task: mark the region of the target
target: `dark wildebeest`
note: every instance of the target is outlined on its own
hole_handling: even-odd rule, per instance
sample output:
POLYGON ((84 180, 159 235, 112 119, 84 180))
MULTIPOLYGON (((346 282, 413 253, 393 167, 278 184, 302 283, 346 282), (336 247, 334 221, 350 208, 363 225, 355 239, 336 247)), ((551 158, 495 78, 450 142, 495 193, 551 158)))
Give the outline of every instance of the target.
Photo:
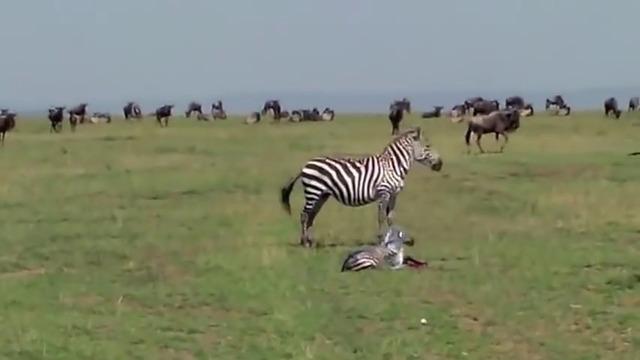
POLYGON ((4 146, 5 136, 6 138, 6 133, 10 131, 15 127, 16 123, 16 119, 17 113, 11 112, 7 109, 3 109, 0 112, 0 138, 1 146, 4 146))
POLYGON ((211 107, 211 111, 212 119, 221 119, 223 120, 227 118, 226 112, 225 111, 223 107, 223 104, 221 100, 219 100, 215 103, 212 103, 211 107))
POLYGON ((465 136, 465 142, 467 146, 467 152, 470 153, 470 140, 473 133, 476 137, 476 143, 481 153, 485 152, 480 143, 481 138, 483 134, 495 133, 496 142, 501 134, 505 140, 498 151, 502 152, 508 142, 508 138, 507 133, 513 132, 519 128, 520 124, 520 115, 518 110, 512 109, 507 110, 501 110, 495 111, 487 115, 475 116, 468 120, 468 127, 465 136))
POLYGON ((485 99, 484 98, 480 96, 475 96, 477 97, 472 97, 467 99, 463 102, 465 113, 471 113, 471 109, 473 108, 473 104, 476 104, 474 103, 485 101, 485 99))
POLYGON ((452 121, 456 122, 460 122, 465 114, 466 114, 466 108, 464 104, 457 104, 452 107, 450 115, 452 119, 452 121))
POLYGON ((86 116, 88 103, 82 103, 68 110, 67 111, 69 115, 69 120, 70 126, 72 131, 75 131, 76 126, 79 122, 80 124, 84 124, 86 116))
POLYGON ((483 115, 487 115, 494 111, 499 110, 499 106, 500 104, 498 100, 482 100, 471 104, 471 116, 483 115))
POLYGON ((140 106, 135 102, 129 102, 122 108, 125 120, 129 120, 130 118, 141 119, 142 117, 142 112, 140 106))
POLYGON ((628 110, 629 112, 633 111, 640 110, 640 97, 631 97, 628 104, 628 110))
POLYGON ((554 95, 551 100, 547 98, 545 102, 545 109, 548 111, 553 105, 556 116, 558 114, 560 110, 565 110, 565 116, 569 116, 571 112, 571 107, 566 103, 561 95, 554 95))
POLYGON ((522 109, 519 109, 520 115, 521 116, 525 117, 529 117, 534 115, 534 109, 532 104, 530 103, 526 103, 522 109))
POLYGON ((434 109, 431 111, 426 112, 422 113, 421 117, 424 118, 437 118, 441 117, 441 112, 444 107, 442 106, 434 106, 434 109))
POLYGON ((188 118, 189 118, 192 113, 202 114, 202 106, 200 103, 194 102, 190 102, 186 111, 185 112, 185 117, 188 118))
POLYGON ((164 105, 160 107, 155 110, 154 115, 156 118, 158 124, 162 127, 167 127, 168 125, 169 119, 172 115, 172 110, 174 106, 173 104, 169 105, 164 105))
POLYGON ((606 99, 604 103, 604 108, 605 116, 607 117, 612 113, 615 117, 617 119, 621 116, 621 112, 619 109, 617 101, 614 97, 609 97, 611 98, 606 99))
POLYGON ((111 123, 111 116, 109 113, 101 112, 94 112, 91 117, 90 119, 90 123, 94 124, 101 123, 111 123))
POLYGON ((48 110, 48 118, 50 122, 50 133, 53 132, 59 133, 62 129, 63 124, 65 107, 63 106, 61 107, 50 107, 48 110))
POLYGON ((505 101, 505 108, 508 109, 517 109, 519 110, 524 108, 525 107, 525 103, 524 99, 520 96, 514 96, 507 98, 505 101))
POLYGON ((306 109, 300 109, 292 111, 290 119, 292 122, 309 121, 321 121, 321 114, 317 108, 310 109, 312 110, 306 109))
POLYGON ((321 114, 320 118, 324 121, 330 121, 334 120, 335 116, 335 111, 332 109, 328 107, 326 107, 321 114))
POLYGON ((408 98, 405 97, 400 100, 396 100, 391 103, 389 109, 390 112, 393 108, 400 108, 404 113, 409 114, 411 113, 411 103, 408 99, 408 98))
POLYGON ((245 120, 245 124, 254 124, 260 122, 261 118, 261 116, 260 112, 252 112, 245 120))
POLYGON ((388 115, 388 118, 391 124, 392 128, 391 135, 393 136, 399 133, 399 125, 403 118, 404 114, 404 109, 401 107, 397 107, 392 105, 388 115))
POLYGON ((286 119, 290 117, 290 115, 288 111, 286 110, 281 110, 280 116, 282 119, 286 119))
POLYGON ((279 122, 282 117, 282 109, 279 100, 267 100, 264 104, 261 114, 262 116, 266 115, 270 112, 273 117, 274 122, 279 122))

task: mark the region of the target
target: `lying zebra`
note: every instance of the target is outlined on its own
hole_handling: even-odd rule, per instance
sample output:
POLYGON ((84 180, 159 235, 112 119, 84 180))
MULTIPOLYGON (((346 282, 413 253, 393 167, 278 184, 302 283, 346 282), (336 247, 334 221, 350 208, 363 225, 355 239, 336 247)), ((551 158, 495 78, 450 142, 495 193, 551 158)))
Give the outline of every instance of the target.
POLYGON ((341 272, 350 271, 359 271, 374 268, 380 268, 386 264, 392 269, 400 269, 406 265, 410 267, 419 267, 428 266, 427 262, 419 261, 404 255, 404 245, 413 246, 415 241, 407 236, 406 232, 395 226, 393 226, 388 229, 379 245, 363 247, 349 253, 342 266, 341 272))

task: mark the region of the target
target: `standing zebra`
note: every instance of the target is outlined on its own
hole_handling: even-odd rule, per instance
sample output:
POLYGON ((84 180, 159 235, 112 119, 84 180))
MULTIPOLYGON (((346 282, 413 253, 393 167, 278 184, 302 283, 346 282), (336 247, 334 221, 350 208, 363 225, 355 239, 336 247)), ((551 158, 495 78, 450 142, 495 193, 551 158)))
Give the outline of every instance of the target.
POLYGON ((395 226, 391 226, 381 241, 379 245, 363 247, 349 253, 342 266, 341 271, 359 271, 367 269, 376 268, 387 265, 392 269, 399 269, 407 265, 411 267, 418 267, 427 266, 426 262, 419 261, 411 257, 404 254, 404 245, 413 246, 415 241, 407 236, 406 232, 395 226))
POLYGON ((331 157, 317 157, 308 161, 297 175, 281 188, 281 203, 286 212, 291 214, 290 195, 297 180, 301 178, 304 189, 305 204, 300 216, 301 230, 300 245, 311 246, 312 242, 310 235, 315 218, 327 200, 332 196, 341 204, 352 207, 358 207, 378 202, 378 233, 380 238, 384 233, 383 229, 385 221, 388 227, 392 225, 392 216, 398 194, 404 186, 405 178, 414 160, 424 165, 428 165, 434 171, 440 171, 443 163, 439 154, 431 148, 428 143, 423 141, 421 127, 409 130, 393 139, 380 154, 372 155, 361 158, 331 157))

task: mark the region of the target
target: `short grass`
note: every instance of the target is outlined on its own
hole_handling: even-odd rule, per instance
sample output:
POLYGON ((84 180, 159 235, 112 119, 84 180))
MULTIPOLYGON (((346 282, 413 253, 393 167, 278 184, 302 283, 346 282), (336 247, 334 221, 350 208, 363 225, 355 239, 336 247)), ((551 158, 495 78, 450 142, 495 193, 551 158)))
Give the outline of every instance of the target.
MULTIPOLYGON (((20 122, 1 150, 0 265, 0 357, 6 359, 251 359, 529 359, 640 359, 640 158, 625 155, 640 148, 640 129, 636 115, 606 120, 599 114, 577 114, 569 118, 539 116, 525 119, 503 154, 465 155, 463 124, 409 117, 402 126, 421 125, 446 162, 440 175, 416 165, 398 202, 396 220, 418 239, 410 254, 431 261, 426 271, 377 271, 343 274, 338 271, 346 251, 375 238, 375 207, 346 208, 329 201, 317 219, 316 238, 329 247, 310 250, 298 247, 298 212, 303 205, 300 186, 293 191, 294 216, 285 215, 278 202, 278 189, 310 157, 322 154, 360 154, 378 152, 389 140, 389 125, 384 115, 340 116, 332 123, 243 126, 238 118, 212 124, 177 118, 164 130, 147 119, 144 123, 81 126, 76 133, 49 134, 45 120, 20 122)), ((485 137, 485 148, 496 149, 493 137, 485 137)))

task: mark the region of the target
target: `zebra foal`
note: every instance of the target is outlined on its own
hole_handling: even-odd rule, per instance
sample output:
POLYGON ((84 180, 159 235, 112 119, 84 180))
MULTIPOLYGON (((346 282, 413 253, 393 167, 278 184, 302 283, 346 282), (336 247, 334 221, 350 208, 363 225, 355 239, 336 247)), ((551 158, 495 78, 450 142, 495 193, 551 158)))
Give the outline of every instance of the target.
POLYGON ((411 267, 418 267, 427 266, 426 262, 416 260, 408 256, 404 255, 404 245, 413 246, 415 241, 408 236, 405 231, 392 225, 387 231, 379 245, 360 248, 348 254, 342 266, 341 271, 359 271, 367 269, 378 268, 387 265, 392 269, 399 269, 407 265, 411 267))
POLYGON ((404 186, 404 180, 414 160, 424 165, 428 165, 433 171, 440 171, 443 163, 441 157, 423 138, 420 126, 407 131, 396 137, 385 147, 381 153, 360 158, 334 157, 317 157, 308 161, 297 175, 281 188, 281 203, 286 212, 291 214, 290 195, 297 180, 301 179, 304 190, 305 204, 300 214, 301 233, 300 238, 300 245, 311 247, 313 242, 310 235, 315 218, 327 200, 332 197, 345 206, 358 207, 378 202, 378 230, 379 238, 383 237, 384 223, 391 227, 393 213, 398 195, 404 186))

